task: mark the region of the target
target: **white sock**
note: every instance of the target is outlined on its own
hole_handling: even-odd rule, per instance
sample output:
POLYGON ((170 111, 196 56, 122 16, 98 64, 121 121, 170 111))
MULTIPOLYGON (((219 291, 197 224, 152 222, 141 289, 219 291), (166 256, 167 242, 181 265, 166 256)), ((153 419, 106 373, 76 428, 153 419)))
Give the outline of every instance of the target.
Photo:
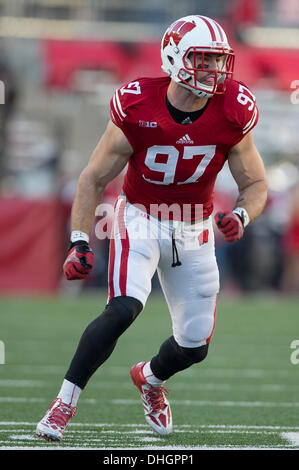
POLYGON ((81 388, 65 379, 64 380, 62 386, 58 395, 58 399, 59 397, 61 399, 63 403, 69 404, 72 406, 77 406, 77 402, 82 391, 82 389, 81 388))
POLYGON ((150 366, 150 362, 147 362, 144 366, 142 371, 145 378, 147 382, 151 385, 155 387, 161 386, 165 381, 161 380, 154 376, 150 366))

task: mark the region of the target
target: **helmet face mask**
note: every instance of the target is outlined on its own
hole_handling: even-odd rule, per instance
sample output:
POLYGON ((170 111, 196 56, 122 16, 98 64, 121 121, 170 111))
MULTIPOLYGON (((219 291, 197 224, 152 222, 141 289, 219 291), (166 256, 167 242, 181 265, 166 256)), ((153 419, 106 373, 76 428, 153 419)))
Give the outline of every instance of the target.
POLYGON ((225 90, 226 80, 232 78, 234 65, 234 53, 229 45, 224 31, 218 23, 211 19, 206 17, 193 15, 181 19, 172 24, 164 34, 161 45, 162 70, 170 75, 171 78, 180 85, 190 90, 199 97, 210 97, 216 94, 224 93, 225 90))
POLYGON ((201 48, 195 47, 191 47, 184 53, 183 60, 184 68, 180 69, 178 73, 178 77, 182 83, 190 87, 193 87, 195 92, 205 92, 211 94, 211 95, 223 93, 223 87, 217 91, 218 84, 222 83, 228 78, 232 77, 233 72, 234 58, 233 53, 224 51, 223 49, 216 50, 209 50, 205 51, 201 48), (216 67, 210 65, 211 61, 216 63, 216 67), (188 74, 189 78, 184 78, 188 74))

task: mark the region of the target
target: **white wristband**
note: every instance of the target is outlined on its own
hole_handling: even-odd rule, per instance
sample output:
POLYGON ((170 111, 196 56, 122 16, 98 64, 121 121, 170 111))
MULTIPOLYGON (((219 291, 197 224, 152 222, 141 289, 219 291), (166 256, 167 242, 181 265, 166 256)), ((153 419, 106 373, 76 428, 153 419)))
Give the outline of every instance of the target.
POLYGON ((81 231, 76 230, 71 232, 71 235, 70 239, 72 243, 80 240, 85 241, 88 243, 89 243, 89 237, 85 232, 81 232, 81 231))
POLYGON ((241 207, 234 208, 232 212, 238 215, 241 219, 243 223, 244 228, 249 224, 250 220, 250 218, 246 210, 247 209, 245 209, 241 207))

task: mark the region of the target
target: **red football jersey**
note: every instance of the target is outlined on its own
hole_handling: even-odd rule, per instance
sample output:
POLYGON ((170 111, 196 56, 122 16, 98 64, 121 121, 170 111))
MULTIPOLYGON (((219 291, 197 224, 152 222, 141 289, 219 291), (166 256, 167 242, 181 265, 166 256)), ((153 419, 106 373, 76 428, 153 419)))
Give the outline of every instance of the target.
MULTIPOLYGON (((175 122, 168 111, 166 103, 166 94, 170 80, 169 76, 157 78, 139 78, 123 86, 116 91, 110 103, 112 120, 123 132, 133 148, 123 186, 123 190, 130 203, 143 205, 148 213, 153 213, 150 207, 164 204, 170 205, 177 204, 183 209, 184 203, 193 207, 197 204, 202 204, 204 218, 209 216, 213 210, 213 191, 217 175, 224 165, 228 151, 241 140, 258 122, 258 111, 253 94, 243 83, 233 80, 228 85, 225 93, 215 95, 209 99, 209 104, 201 116, 192 123, 185 125, 175 122)), ((192 211, 191 219, 196 217, 192 211)))

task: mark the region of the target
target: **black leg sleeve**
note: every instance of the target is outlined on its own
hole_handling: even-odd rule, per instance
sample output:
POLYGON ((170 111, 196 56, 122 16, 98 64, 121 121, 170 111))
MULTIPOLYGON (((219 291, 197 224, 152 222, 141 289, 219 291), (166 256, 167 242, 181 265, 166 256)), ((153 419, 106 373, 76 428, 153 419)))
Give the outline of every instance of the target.
POLYGON ((193 364, 204 360, 208 352, 208 344, 206 344, 196 348, 186 348, 178 345, 173 336, 170 336, 161 346, 158 354, 152 359, 150 364, 153 373, 159 380, 166 380, 176 373, 189 367, 193 364))
POLYGON ((130 325, 141 311, 143 307, 140 301, 132 297, 121 296, 113 298, 106 307, 103 313, 88 325, 81 338, 74 356, 64 378, 83 389, 94 372, 108 359, 115 347, 117 340, 121 335, 130 325))

